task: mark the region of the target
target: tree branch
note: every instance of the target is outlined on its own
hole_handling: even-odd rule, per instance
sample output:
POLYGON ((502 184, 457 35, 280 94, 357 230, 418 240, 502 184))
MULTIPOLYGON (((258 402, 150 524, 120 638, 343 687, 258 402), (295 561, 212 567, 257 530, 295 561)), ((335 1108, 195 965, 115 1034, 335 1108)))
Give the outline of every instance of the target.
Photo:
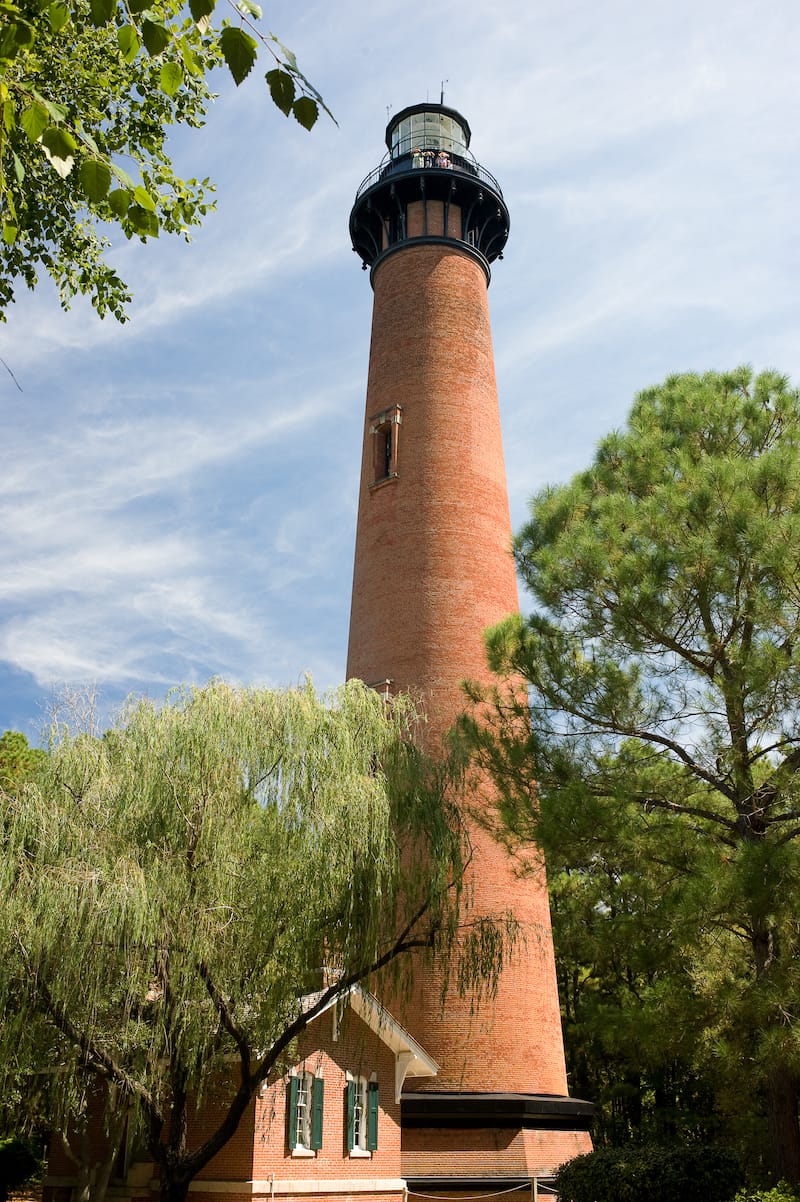
POLYGON ((235 1044, 239 1053, 242 1081, 249 1079, 251 1059, 250 1046, 241 1029, 235 1021, 229 1004, 218 989, 212 980, 209 967, 204 961, 198 965, 198 972, 218 1013, 221 1023, 235 1044))
POLYGON ((16 939, 25 968, 35 988, 42 1000, 45 1012, 59 1031, 77 1048, 83 1053, 87 1069, 96 1072, 106 1080, 115 1083, 126 1093, 139 1099, 149 1116, 163 1120, 152 1096, 141 1084, 132 1077, 106 1052, 97 1046, 88 1034, 77 1027, 70 1018, 63 1004, 56 1002, 41 974, 36 973, 27 950, 17 934, 16 939))

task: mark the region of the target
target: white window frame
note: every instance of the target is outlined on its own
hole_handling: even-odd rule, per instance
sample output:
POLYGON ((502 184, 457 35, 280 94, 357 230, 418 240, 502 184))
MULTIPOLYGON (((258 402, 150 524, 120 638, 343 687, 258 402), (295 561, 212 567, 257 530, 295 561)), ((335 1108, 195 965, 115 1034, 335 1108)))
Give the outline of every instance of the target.
POLYGON ((291 1151, 293 1156, 316 1156, 315 1150, 311 1147, 312 1137, 314 1074, 308 1070, 296 1074, 298 1085, 295 1121, 295 1129, 292 1133, 292 1144, 291 1151))
POLYGON ((350 1155, 357 1157, 370 1157, 371 1153, 368 1147, 368 1094, 369 1082, 365 1076, 354 1077, 355 1090, 354 1103, 354 1145, 350 1155))

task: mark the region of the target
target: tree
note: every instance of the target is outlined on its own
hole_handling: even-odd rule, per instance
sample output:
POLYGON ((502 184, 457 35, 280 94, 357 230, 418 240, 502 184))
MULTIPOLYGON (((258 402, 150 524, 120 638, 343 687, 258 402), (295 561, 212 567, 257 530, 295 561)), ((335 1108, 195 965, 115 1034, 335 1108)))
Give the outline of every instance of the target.
MULTIPOLYGON (((388 711, 376 693, 353 681, 323 704, 309 687, 282 693, 232 689, 219 682, 174 694, 163 706, 138 701, 102 739, 61 728, 51 747, 44 774, 17 798, 4 797, 0 990, 3 1022, 0 1065, 9 1049, 45 1033, 59 1042, 61 1127, 91 1078, 101 1080, 139 1126, 160 1173, 163 1202, 180 1202, 194 1176, 227 1143, 260 1085, 285 1071, 293 1041, 333 997, 379 972, 401 989, 406 953, 445 955, 457 937, 458 903, 466 849, 458 812, 444 787, 441 769, 427 764, 409 738, 415 716, 401 698, 388 711), (195 1104, 211 1096, 223 1115, 213 1133, 193 1144, 189 1125, 195 1104), (311 1006, 299 999, 318 989, 311 1006), (329 970, 320 989, 321 965, 329 970)), ((459 943, 460 969, 485 971, 493 928, 479 921, 459 943)))
POLYGON ((9 793, 13 793, 21 789, 25 782, 34 777, 37 770, 45 763, 46 755, 41 749, 31 748, 25 735, 16 731, 6 731, 0 738, 0 788, 9 793))
POLYGON ((569 867, 556 852, 556 837, 546 836, 554 944, 570 1092, 594 1101, 593 1144, 618 1146, 650 1140, 663 1143, 723 1139, 740 1144, 739 1133, 731 1130, 714 1107, 713 1077, 704 1057, 703 1030, 709 1010, 692 979, 696 899, 682 887, 688 871, 682 862, 690 849, 676 847, 666 822, 662 822, 662 863, 649 862, 645 872, 636 814, 618 816, 620 830, 594 832, 589 853, 577 857, 568 837, 563 840, 569 867))
POLYGON ((520 707, 499 689, 493 723, 471 729, 501 788, 505 818, 514 832, 548 842, 557 823, 562 854, 570 839, 579 855, 605 854, 614 826, 630 831, 626 813, 636 818, 639 872, 678 871, 678 916, 694 925, 687 946, 693 987, 710 1009, 703 1038, 751 1108, 765 1107, 772 1164, 778 1177, 800 1181, 800 1132, 798 1125, 800 974, 800 852, 800 585, 800 397, 783 376, 741 369, 729 374, 677 375, 637 396, 626 429, 603 440, 588 471, 533 498, 531 518, 516 542, 517 564, 539 607, 528 619, 511 618, 488 635, 489 656, 497 671, 519 673, 530 683, 530 728, 520 732, 520 707))
POLYGON ((2 239, 0 243, 0 319, 14 296, 15 282, 20 279, 33 289, 43 267, 56 281, 64 308, 78 292, 88 295, 100 316, 110 313, 123 322, 130 294, 115 270, 103 260, 109 243, 103 231, 116 224, 127 237, 153 238, 161 231, 186 236, 209 209, 209 180, 181 179, 174 171, 166 146, 171 125, 201 126, 211 95, 208 76, 213 68, 225 62, 238 86, 255 64, 259 39, 276 64, 265 76, 274 103, 310 130, 324 102, 299 69, 294 55, 271 34, 261 35, 255 22, 262 15, 254 0, 228 0, 230 16, 212 25, 216 0, 191 0, 188 7, 176 0, 0 0, 0 202, 2 206, 2 239))

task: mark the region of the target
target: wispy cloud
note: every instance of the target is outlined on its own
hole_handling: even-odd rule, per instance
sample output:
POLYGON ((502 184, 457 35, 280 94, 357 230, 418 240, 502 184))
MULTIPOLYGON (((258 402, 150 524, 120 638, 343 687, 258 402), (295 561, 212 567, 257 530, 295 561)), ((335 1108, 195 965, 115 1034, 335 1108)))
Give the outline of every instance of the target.
POLYGON ((0 334, 0 350, 25 390, 0 379, 0 667, 15 694, 0 702, 0 729, 30 703, 18 681, 99 680, 112 695, 220 673, 238 680, 293 682, 308 668, 324 687, 343 673, 369 332, 371 289, 347 243, 347 216, 356 186, 382 156, 387 109, 444 95, 473 125, 473 151, 500 180, 511 209, 512 228, 506 261, 495 266, 491 298, 513 515, 520 521, 528 493, 581 467, 606 428, 622 421, 634 391, 672 370, 750 361, 800 374, 796 334, 798 125, 794 78, 798 12, 790 0, 757 10, 746 1, 545 1, 534 6, 443 2, 429 28, 413 27, 399 2, 294 5, 276 0, 269 20, 323 91, 340 125, 324 121, 310 136, 272 110, 256 77, 237 90, 226 84, 205 128, 173 141, 182 170, 217 179, 219 208, 192 243, 121 244, 113 255, 137 295, 130 324, 99 323, 81 302, 63 315, 47 287, 21 299, 0 334))

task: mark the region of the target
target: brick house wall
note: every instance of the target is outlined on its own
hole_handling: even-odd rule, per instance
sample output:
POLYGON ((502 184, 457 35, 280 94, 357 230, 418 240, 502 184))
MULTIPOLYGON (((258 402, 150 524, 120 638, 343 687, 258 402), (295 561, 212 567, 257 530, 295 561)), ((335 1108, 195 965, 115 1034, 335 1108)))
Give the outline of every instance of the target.
MULTIPOLYGON (((298 1041, 292 1069, 297 1073, 308 1071, 325 1081, 321 1149, 293 1153, 289 1137, 288 1100, 290 1073, 268 1084, 248 1108, 234 1136, 196 1177, 190 1188, 190 1197, 224 1195, 225 1202, 246 1202, 256 1196, 295 1201, 324 1198, 368 1202, 401 1202, 404 1190, 400 1157, 400 1107, 395 1098, 395 1057, 389 1046, 347 1006, 341 1013, 333 1008, 319 1016, 298 1041), (349 1078, 373 1079, 377 1084, 377 1148, 351 1152, 348 1146, 347 1086, 349 1078)), ((154 1164, 140 1161, 129 1166, 128 1179, 113 1178, 108 1194, 109 1202, 151 1201, 159 1190, 154 1164)), ((43 1202, 69 1202, 76 1169, 56 1142, 50 1150, 43 1202)), ((197 1146, 215 1129, 225 1110, 209 1099, 189 1121, 189 1146, 197 1146)), ((94 1152, 99 1155, 104 1149, 101 1096, 98 1090, 91 1138, 94 1152)))

